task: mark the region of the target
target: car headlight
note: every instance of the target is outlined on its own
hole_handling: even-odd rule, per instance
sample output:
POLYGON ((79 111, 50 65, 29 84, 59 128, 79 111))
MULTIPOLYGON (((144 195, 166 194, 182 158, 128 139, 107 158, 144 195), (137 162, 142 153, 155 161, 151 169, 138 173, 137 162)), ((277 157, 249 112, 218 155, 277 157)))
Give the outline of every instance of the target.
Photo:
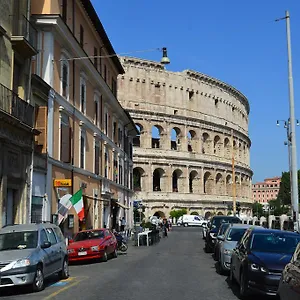
POLYGON ((14 261, 12 262, 7 265, 1 269, 1 272, 7 271, 8 270, 18 268, 25 267, 30 265, 30 260, 28 259, 18 259, 20 260, 14 261))
POLYGON ((216 238, 216 233, 210 233, 211 238, 214 239, 216 238))
POLYGON ((232 254, 232 250, 228 249, 224 249, 223 253, 226 255, 227 255, 231 256, 232 254))
POLYGON ((268 270, 264 267, 258 265, 254 263, 251 263, 250 266, 251 270, 254 271, 260 271, 264 273, 268 272, 268 270))
POLYGON ((72 249, 69 249, 67 250, 68 254, 74 253, 75 251, 75 250, 71 248, 72 249))
POLYGON ((92 246, 91 249, 91 251, 99 251, 100 250, 100 246, 92 246))

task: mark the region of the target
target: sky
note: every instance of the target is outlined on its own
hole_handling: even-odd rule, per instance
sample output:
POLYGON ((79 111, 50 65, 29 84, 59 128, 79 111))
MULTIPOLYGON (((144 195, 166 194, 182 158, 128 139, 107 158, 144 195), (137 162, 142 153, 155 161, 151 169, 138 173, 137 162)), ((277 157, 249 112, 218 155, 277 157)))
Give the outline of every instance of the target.
MULTIPOLYGON (((248 99, 250 104, 249 127, 249 133, 252 143, 250 153, 250 164, 254 174, 252 179, 253 183, 275 176, 281 176, 282 171, 288 171, 288 150, 284 143, 286 139, 286 129, 282 126, 276 126, 276 120, 285 120, 289 119, 288 73, 286 31, 286 25, 285 20, 278 22, 274 20, 285 16, 285 11, 289 10, 291 18, 291 30, 294 86, 295 96, 295 117, 300 119, 300 0, 213 0, 208 1, 200 0, 188 0, 184 1, 174 0, 143 0, 109 1, 91 0, 117 54, 128 53, 132 56, 159 61, 161 57, 161 52, 157 51, 148 52, 143 50, 167 47, 171 64, 166 67, 171 71, 179 71, 190 69, 198 71, 219 79, 233 86, 242 92, 248 99)), ((298 169, 300 169, 300 125, 296 130, 297 152, 298 169)))

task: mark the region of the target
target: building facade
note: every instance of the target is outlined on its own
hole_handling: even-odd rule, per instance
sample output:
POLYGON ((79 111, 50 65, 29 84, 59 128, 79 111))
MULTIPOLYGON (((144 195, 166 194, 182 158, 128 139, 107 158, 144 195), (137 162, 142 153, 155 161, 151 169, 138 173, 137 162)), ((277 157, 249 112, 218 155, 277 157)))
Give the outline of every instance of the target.
POLYGON ((44 220, 56 219, 59 201, 66 194, 73 194, 82 188, 85 208, 85 219, 80 223, 74 209, 70 210, 68 218, 62 226, 64 231, 71 234, 79 229, 103 227, 115 227, 121 217, 125 216, 129 227, 132 221, 132 139, 136 134, 136 128, 129 114, 122 108, 117 99, 117 76, 125 72, 90 1, 86 0, 63 1, 59 0, 31 0, 31 11, 38 33, 38 44, 39 52, 33 66, 33 73, 50 87, 46 101, 41 98, 36 105, 37 122, 36 127, 41 133, 35 141, 40 155, 35 164, 40 163, 39 172, 36 176, 35 183, 40 185, 37 197, 41 197, 45 190, 45 195, 39 202, 43 209, 42 214, 44 220), (45 173, 43 167, 45 162, 41 158, 47 156, 45 173))
POLYGON ((30 0, 4 0, 0 2, 0 114, 0 223, 0 227, 10 224, 31 222, 31 185, 33 169, 32 159, 33 155, 34 136, 39 133, 34 128, 34 108, 32 102, 30 89, 31 73, 31 66, 32 58, 36 55, 37 51, 36 39, 37 33, 34 27, 30 21, 30 0))
POLYGON ((251 143, 248 133, 248 125, 249 103, 245 96, 231 86, 218 80, 203 74, 189 70, 181 72, 167 72, 161 64, 151 61, 125 57, 121 59, 126 74, 120 75, 118 80, 119 98, 123 107, 127 109, 135 122, 140 134, 134 141, 134 188, 136 192, 136 198, 144 203, 146 218, 152 215, 169 216, 170 210, 186 208, 189 213, 196 212, 207 217, 211 214, 228 214, 234 198, 241 203, 241 213, 247 215, 251 214, 251 182, 252 172, 250 168, 250 149, 251 143))
POLYGON ((281 178, 282 177, 275 177, 271 178, 265 178, 263 182, 259 182, 252 184, 252 194, 253 200, 254 202, 258 202, 262 204, 265 204, 272 200, 276 199, 280 188, 281 178))

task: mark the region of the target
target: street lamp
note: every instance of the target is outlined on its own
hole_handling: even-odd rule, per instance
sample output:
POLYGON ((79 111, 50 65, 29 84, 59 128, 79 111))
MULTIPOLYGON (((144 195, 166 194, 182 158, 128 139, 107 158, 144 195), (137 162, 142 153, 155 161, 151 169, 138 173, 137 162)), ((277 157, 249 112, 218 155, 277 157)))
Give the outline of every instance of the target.
POLYGON ((291 173, 292 195, 291 199, 293 211, 294 231, 299 232, 299 215, 298 184, 297 159, 296 146, 295 123, 295 119, 294 96, 293 80, 292 71, 292 63, 291 44, 290 21, 290 16, 287 10, 285 17, 276 20, 274 21, 286 20, 286 29, 288 60, 288 71, 289 93, 289 105, 290 115, 289 119, 290 123, 289 131, 290 137, 290 157, 291 173))

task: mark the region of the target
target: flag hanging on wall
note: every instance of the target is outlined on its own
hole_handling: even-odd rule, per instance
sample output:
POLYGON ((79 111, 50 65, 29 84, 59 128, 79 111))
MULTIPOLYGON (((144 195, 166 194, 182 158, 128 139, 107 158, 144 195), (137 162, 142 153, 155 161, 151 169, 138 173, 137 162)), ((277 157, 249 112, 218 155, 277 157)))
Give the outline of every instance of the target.
POLYGON ((81 189, 75 193, 70 199, 70 201, 72 204, 75 210, 78 215, 80 221, 82 221, 84 218, 84 207, 82 194, 82 190, 81 189))
POLYGON ((72 204, 70 200, 72 196, 71 194, 65 194, 60 200, 58 204, 58 212, 57 210, 58 218, 58 225, 67 217, 69 209, 72 207, 72 204))

